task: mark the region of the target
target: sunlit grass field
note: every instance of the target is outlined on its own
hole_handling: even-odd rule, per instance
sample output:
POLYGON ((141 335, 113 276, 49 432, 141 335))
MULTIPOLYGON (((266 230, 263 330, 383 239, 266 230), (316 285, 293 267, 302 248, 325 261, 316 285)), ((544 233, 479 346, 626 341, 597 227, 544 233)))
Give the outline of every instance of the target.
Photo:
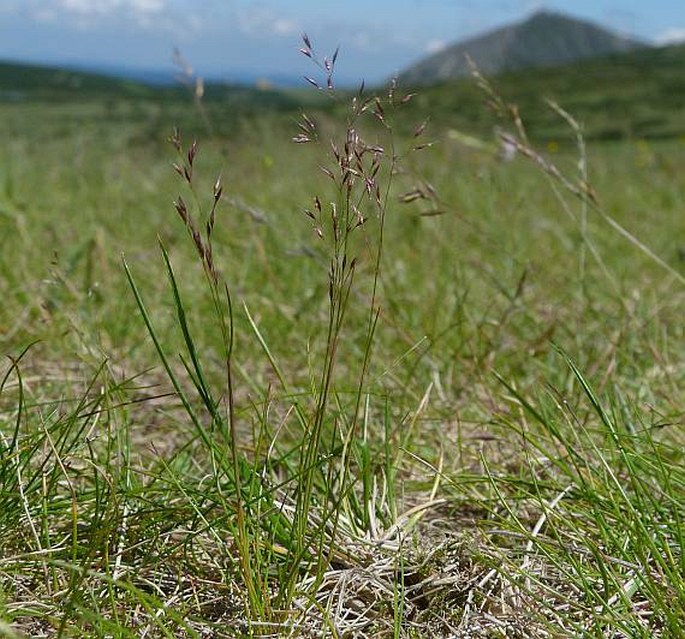
POLYGON ((559 135, 519 140, 524 151, 504 162, 488 126, 470 131, 444 111, 421 131, 427 113, 387 98, 354 117, 349 96, 335 109, 238 112, 215 102, 202 114, 184 101, 141 99, 0 105, 0 433, 0 637, 128 637, 681 637, 685 612, 683 421, 685 394, 685 142, 628 138, 579 146, 578 133, 557 113, 559 135), (292 143, 304 130, 311 143, 292 143))

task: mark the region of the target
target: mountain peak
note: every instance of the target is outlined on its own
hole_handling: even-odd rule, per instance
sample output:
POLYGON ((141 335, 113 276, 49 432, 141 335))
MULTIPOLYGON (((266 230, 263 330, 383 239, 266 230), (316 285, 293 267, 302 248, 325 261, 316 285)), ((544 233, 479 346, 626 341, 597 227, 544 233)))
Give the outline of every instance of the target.
POLYGON ((567 19, 574 19, 561 12, 543 8, 537 10, 530 14, 529 20, 537 19, 547 17, 561 17, 567 19))
POLYGON ((584 59, 619 53, 645 46, 642 42, 618 34, 590 22, 572 17, 559 12, 543 9, 537 11, 524 20, 463 41, 428 57, 405 70, 398 78, 403 85, 427 85, 451 80, 469 74, 469 67, 466 61, 467 56, 471 57, 483 73, 492 74, 535 67, 564 65, 584 59))

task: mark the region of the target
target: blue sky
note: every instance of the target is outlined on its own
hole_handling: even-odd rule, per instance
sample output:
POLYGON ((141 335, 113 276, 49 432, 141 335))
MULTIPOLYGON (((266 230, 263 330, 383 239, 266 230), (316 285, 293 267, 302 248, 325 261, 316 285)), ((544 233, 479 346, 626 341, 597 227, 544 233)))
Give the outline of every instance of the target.
POLYGON ((171 70, 171 50, 176 45, 199 74, 209 77, 232 76, 246 72, 255 77, 295 76, 309 71, 308 63, 297 51, 301 32, 307 32, 322 54, 341 46, 338 70, 340 81, 378 81, 388 77, 411 62, 450 43, 520 19, 541 8, 566 12, 651 41, 685 39, 685 0, 576 0, 572 2, 523 0, 103 0, 0 0, 0 58, 40 62, 100 65, 146 69, 171 70))

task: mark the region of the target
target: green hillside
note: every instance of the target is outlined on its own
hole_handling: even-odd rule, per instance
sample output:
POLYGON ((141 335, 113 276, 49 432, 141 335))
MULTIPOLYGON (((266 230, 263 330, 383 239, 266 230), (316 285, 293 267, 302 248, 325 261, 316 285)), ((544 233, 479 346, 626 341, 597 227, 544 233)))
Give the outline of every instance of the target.
POLYGON ((137 131, 136 136, 152 140, 164 140, 175 125, 185 130, 231 134, 242 121, 255 119, 275 112, 287 114, 303 105, 305 96, 296 93, 220 84, 207 84, 204 88, 201 111, 197 109, 192 88, 181 83, 169 86, 149 85, 134 81, 114 78, 109 76, 44 66, 0 62, 0 115, 18 128, 26 126, 26 114, 30 112, 33 132, 46 137, 67 137, 77 130, 82 132, 99 130, 113 123, 137 131))
POLYGON ((154 89, 136 82, 112 78, 108 76, 47 66, 5 62, 0 62, 0 101, 48 100, 52 101, 73 99, 77 97, 113 96, 142 97, 151 95, 154 89))
MULTIPOLYGON (((64 102, 89 100, 134 99, 147 99, 170 102, 188 102, 189 88, 180 84, 169 86, 149 85, 131 80, 115 78, 107 75, 47 66, 0 62, 0 102, 64 102)), ((205 87, 204 100, 208 102, 218 102, 251 110, 256 107, 279 108, 291 108, 300 102, 283 92, 209 82, 205 87)))
MULTIPOLYGON (((587 137, 593 139, 614 139, 626 137, 669 137, 685 135, 685 45, 635 50, 631 52, 554 68, 534 69, 503 74, 493 78, 492 83, 506 100, 517 105, 530 132, 544 138, 558 138, 569 134, 566 125, 545 103, 545 99, 554 99, 584 124, 587 137)), ((435 125, 489 131, 498 119, 483 106, 485 97, 472 80, 467 78, 420 90, 413 103, 414 114, 429 112, 435 125)))

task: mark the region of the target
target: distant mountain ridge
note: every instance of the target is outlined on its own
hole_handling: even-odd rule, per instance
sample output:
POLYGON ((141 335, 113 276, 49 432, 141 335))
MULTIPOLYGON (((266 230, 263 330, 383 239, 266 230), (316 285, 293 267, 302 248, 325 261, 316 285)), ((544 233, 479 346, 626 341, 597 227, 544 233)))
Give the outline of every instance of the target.
MULTIPOLYGON (((179 85, 180 71, 172 66, 156 68, 139 68, 123 65, 99 63, 87 63, 75 61, 55 61, 43 62, 0 58, 0 83, 8 72, 14 72, 12 68, 25 67, 31 76, 38 70, 59 71, 72 76, 72 81, 76 78, 109 78, 117 82, 130 82, 151 87, 174 87, 179 85)), ((300 88, 307 85, 300 74, 284 72, 261 73, 237 70, 209 73, 199 72, 206 84, 219 85, 228 85, 245 89, 253 88, 261 84, 266 84, 276 89, 300 88)), ((29 83, 34 80, 29 77, 29 83)))
MULTIPOLYGON (((79 66, 75 64, 65 66, 0 60, 0 102, 19 102, 27 100, 69 100, 75 97, 103 97, 148 98, 181 96, 187 98, 188 91, 179 78, 178 73, 152 70, 134 70, 113 66, 79 66)), ((205 82, 205 92, 208 97, 231 94, 244 96, 254 93, 263 97, 266 92, 276 95, 277 89, 268 90, 245 84, 210 79, 205 82)))
POLYGON ((475 61, 481 71, 488 75, 537 67, 547 67, 567 64, 586 59, 624 52, 647 46, 647 43, 618 34, 587 21, 550 11, 539 11, 524 21, 507 26, 453 45, 420 61, 399 74, 399 81, 406 86, 430 85, 468 75, 467 54, 475 61))

